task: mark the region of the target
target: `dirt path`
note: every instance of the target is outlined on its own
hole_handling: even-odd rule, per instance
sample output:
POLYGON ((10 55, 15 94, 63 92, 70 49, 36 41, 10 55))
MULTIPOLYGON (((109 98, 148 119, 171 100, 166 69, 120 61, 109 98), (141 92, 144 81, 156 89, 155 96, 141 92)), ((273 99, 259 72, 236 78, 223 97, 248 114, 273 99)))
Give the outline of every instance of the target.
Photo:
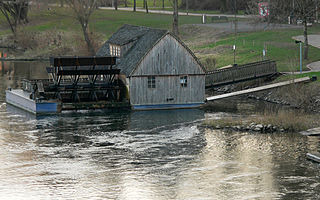
POLYGON ((320 72, 320 61, 316 61, 318 62, 314 62, 307 65, 307 66, 311 71, 316 72, 320 72))
MULTIPOLYGON (((320 48, 320 35, 308 35, 308 38, 309 44, 317 48, 320 48)), ((299 35, 301 36, 296 36, 291 38, 294 39, 294 40, 304 42, 304 37, 303 35, 299 35)))

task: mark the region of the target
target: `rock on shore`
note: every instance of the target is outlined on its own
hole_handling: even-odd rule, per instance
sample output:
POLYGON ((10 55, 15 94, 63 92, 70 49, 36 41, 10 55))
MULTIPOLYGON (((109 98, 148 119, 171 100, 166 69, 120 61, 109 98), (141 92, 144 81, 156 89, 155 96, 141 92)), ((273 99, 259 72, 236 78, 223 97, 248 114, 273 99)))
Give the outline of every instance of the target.
POLYGON ((229 126, 225 126, 223 127, 219 125, 211 126, 210 125, 206 126, 207 128, 218 129, 234 131, 244 132, 248 132, 265 133, 274 133, 285 132, 289 132, 289 130, 287 130, 281 127, 275 126, 271 124, 266 124, 268 125, 262 124, 250 123, 249 125, 244 124, 244 125, 229 126))

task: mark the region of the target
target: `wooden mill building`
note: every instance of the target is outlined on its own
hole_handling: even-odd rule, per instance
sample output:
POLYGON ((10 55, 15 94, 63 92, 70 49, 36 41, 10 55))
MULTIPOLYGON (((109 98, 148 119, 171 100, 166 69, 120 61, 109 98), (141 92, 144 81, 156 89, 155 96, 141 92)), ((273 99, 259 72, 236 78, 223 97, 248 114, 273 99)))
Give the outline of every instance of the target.
POLYGON ((197 107, 204 103, 205 95, 205 70, 191 50, 176 36, 166 30, 155 29, 141 26, 124 25, 116 32, 109 39, 98 52, 96 56, 117 56, 118 58, 116 67, 121 70, 121 79, 127 87, 128 95, 132 108, 136 110, 155 109, 184 108, 190 108, 197 107))

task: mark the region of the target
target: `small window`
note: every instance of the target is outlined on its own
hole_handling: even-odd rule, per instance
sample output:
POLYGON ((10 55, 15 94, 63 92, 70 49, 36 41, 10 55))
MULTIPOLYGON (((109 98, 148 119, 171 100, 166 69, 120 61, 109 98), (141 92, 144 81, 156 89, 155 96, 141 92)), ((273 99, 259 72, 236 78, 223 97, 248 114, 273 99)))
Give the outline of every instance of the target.
POLYGON ((187 87, 187 76, 184 76, 180 77, 180 83, 181 87, 187 87))
POLYGON ((155 76, 149 76, 148 79, 148 88, 156 88, 156 85, 155 76))
POLYGON ((112 45, 110 45, 110 52, 111 56, 115 56, 120 57, 121 53, 120 48, 120 46, 112 45))

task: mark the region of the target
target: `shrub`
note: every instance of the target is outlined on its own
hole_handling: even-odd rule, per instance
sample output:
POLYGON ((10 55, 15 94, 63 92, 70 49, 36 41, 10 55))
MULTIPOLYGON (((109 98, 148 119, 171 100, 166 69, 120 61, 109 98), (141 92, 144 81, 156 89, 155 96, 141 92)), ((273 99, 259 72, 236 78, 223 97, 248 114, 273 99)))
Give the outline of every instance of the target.
POLYGON ((257 123, 264 124, 271 124, 276 126, 281 127, 286 130, 293 132, 297 132, 320 126, 320 122, 318 120, 318 116, 306 113, 302 111, 294 110, 280 110, 276 112, 266 112, 262 115, 254 118, 251 117, 250 121, 257 123))
POLYGON ((306 113, 302 111, 294 110, 280 110, 276 111, 266 111, 262 114, 251 116, 232 117, 220 119, 210 120, 206 120, 203 124, 214 127, 220 126, 222 128, 236 126, 247 126, 252 123, 257 124, 261 124, 266 126, 270 124, 277 127, 281 128, 289 132, 297 132, 301 131, 320 126, 319 116, 306 113))
MULTIPOLYGON (((76 55, 81 56, 86 56, 90 55, 89 51, 87 50, 87 46, 85 42, 81 33, 75 32, 68 32, 53 30, 44 31, 40 32, 31 31, 23 29, 20 29, 17 33, 15 40, 16 46, 20 47, 24 52, 24 56, 32 55, 33 56, 60 56, 67 55, 72 56, 76 55)), ((90 37, 93 45, 96 51, 101 47, 103 40, 103 35, 91 32, 90 37)))
POLYGON ((216 59, 214 57, 210 56, 208 57, 207 57, 201 60, 201 62, 207 70, 212 70, 216 69, 216 59))

